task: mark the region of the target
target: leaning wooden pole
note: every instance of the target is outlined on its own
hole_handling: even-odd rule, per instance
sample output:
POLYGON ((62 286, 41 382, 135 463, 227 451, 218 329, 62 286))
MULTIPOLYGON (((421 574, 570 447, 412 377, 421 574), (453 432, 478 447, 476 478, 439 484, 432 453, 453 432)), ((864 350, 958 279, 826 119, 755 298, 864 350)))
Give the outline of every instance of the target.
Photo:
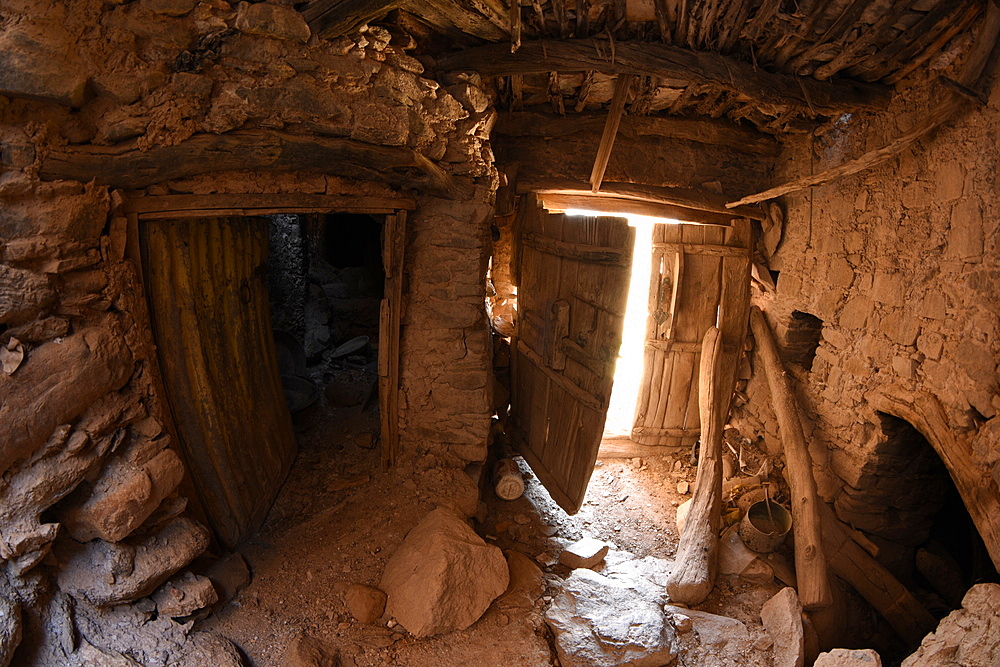
POLYGON ((719 395, 719 381, 722 377, 722 337, 718 328, 712 327, 705 334, 702 345, 699 381, 699 404, 701 427, 701 444, 696 485, 691 506, 680 541, 675 560, 675 566, 667 580, 667 590, 671 601, 692 605, 701 603, 712 590, 717 570, 718 552, 718 537, 721 521, 722 473, 722 431, 725 409, 719 395))
POLYGON ((785 455, 785 476, 791 490, 794 527, 795 563, 799 597, 805 609, 810 610, 822 608, 830 604, 832 600, 826 561, 823 553, 819 501, 812 472, 812 465, 800 419, 798 406, 779 356, 775 340, 760 308, 754 306, 751 310, 750 322, 760 359, 766 375, 785 455))

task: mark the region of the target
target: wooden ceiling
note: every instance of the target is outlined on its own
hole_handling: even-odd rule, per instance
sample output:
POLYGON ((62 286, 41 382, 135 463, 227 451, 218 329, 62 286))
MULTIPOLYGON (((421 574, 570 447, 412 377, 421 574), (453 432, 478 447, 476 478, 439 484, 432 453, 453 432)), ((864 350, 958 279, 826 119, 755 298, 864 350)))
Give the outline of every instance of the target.
POLYGON ((635 74, 626 100, 627 115, 676 115, 724 118, 772 133, 822 130, 834 126, 845 112, 881 106, 890 86, 918 69, 940 71, 967 51, 987 0, 516 0, 513 8, 507 0, 312 0, 299 7, 315 32, 332 38, 368 22, 388 27, 396 43, 423 59, 436 72, 478 71, 493 87, 500 110, 547 111, 562 115, 597 111, 610 103, 618 75, 635 74))

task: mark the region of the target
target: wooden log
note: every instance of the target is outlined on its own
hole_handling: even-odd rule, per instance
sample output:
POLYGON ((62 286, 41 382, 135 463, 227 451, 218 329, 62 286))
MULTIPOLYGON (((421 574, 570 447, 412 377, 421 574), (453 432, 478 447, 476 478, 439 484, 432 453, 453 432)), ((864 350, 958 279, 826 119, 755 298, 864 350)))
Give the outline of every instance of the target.
POLYGON ((671 601, 694 605, 703 601, 712 590, 718 566, 718 534, 721 524, 722 467, 721 454, 723 412, 717 384, 722 375, 722 336, 718 328, 711 327, 704 336, 699 378, 699 402, 702 436, 696 485, 691 506, 676 554, 675 565, 667 580, 667 590, 671 601))
MULTIPOLYGON (((909 646, 916 646, 927 633, 933 631, 937 621, 898 579, 850 537, 847 527, 842 524, 827 503, 820 503, 823 547, 831 569, 840 577, 846 581, 879 612, 909 646)), ((803 581, 799 573, 799 582, 803 581)))
POLYGON ((156 183, 208 173, 231 170, 290 171, 309 171, 380 182, 416 189, 454 199, 468 199, 473 193, 472 181, 456 178, 425 156, 407 148, 379 146, 346 139, 303 136, 260 130, 247 130, 221 134, 197 134, 176 145, 140 150, 133 145, 66 147, 52 151, 43 159, 39 174, 42 180, 74 180, 130 189, 143 188, 156 183))
POLYGON ((536 40, 523 43, 516 54, 509 53, 509 44, 490 44, 437 56, 435 68, 441 71, 476 71, 485 76, 594 70, 610 75, 629 74, 645 74, 728 90, 760 103, 792 107, 814 113, 833 113, 848 110, 883 108, 888 89, 876 84, 818 82, 811 78, 771 73, 746 63, 710 52, 697 52, 665 44, 626 41, 602 42, 591 38, 583 40, 536 40))
MULTIPOLYGON (((650 136, 679 139, 771 157, 777 156, 781 148, 774 137, 722 120, 665 116, 623 116, 618 131, 620 136, 635 137, 650 136)), ((501 113, 494 127, 493 133, 506 136, 560 137, 583 132, 595 132, 601 130, 606 120, 606 115, 595 113, 581 113, 570 116, 562 116, 532 112, 501 113)))
POLYGON ((794 527, 794 547, 799 596, 805 609, 809 610, 824 607, 832 601, 826 562, 823 552, 818 500, 810 455, 804 437, 797 404, 778 353, 778 349, 762 311, 756 306, 751 309, 750 323, 756 343, 755 349, 767 376, 773 406, 777 420, 786 460, 785 476, 791 490, 794 527))
MULTIPOLYGON (((795 179, 784 184, 726 204, 728 208, 761 202, 817 185, 822 185, 876 166, 906 149, 917 140, 928 134, 950 118, 965 101, 965 97, 951 88, 945 88, 942 97, 923 119, 906 132, 881 148, 870 151, 860 157, 816 174, 795 179)), ((1000 36, 1000 9, 994 1, 987 4, 987 12, 975 44, 968 55, 957 82, 972 89, 978 80, 1000 36)))
POLYGON ((312 0, 300 11, 314 33, 321 38, 330 39, 346 34, 366 23, 383 16, 392 10, 407 4, 407 0, 312 0))
POLYGON ((623 74, 618 77, 615 85, 615 89, 591 174, 590 183, 592 192, 599 192, 617 133, 634 76, 630 74, 623 74))

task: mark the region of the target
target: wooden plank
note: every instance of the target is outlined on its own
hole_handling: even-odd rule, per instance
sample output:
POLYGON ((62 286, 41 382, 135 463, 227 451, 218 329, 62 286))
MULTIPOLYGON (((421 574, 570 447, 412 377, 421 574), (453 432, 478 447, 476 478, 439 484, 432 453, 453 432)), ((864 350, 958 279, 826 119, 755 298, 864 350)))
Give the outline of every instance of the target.
POLYGON ((261 130, 241 130, 222 134, 197 134, 176 145, 140 150, 132 142, 114 146, 68 146, 52 151, 43 159, 39 173, 42 180, 74 180, 131 189, 141 189, 160 182, 220 171, 311 171, 393 184, 463 200, 472 196, 473 184, 469 180, 456 178, 430 159, 408 148, 379 146, 347 139, 297 135, 261 130))
POLYGON ((621 250, 575 243, 566 242, 536 233, 526 233, 523 239, 523 244, 544 253, 564 258, 584 261, 597 264, 605 264, 623 266, 629 264, 629 256, 621 250))
POLYGON ((763 221, 766 217, 766 212, 760 206, 747 206, 740 208, 728 207, 727 198, 706 190, 655 186, 630 183, 602 182, 602 192, 596 195, 590 191, 589 185, 572 179, 554 178, 539 178, 535 179, 518 179, 517 188, 519 194, 535 193, 546 196, 553 194, 573 195, 583 201, 590 201, 589 197, 596 199, 600 197, 611 196, 621 199, 667 204, 691 209, 722 214, 723 218, 713 218, 712 224, 727 224, 735 217, 744 217, 763 221))
POLYGON ((134 196, 126 199, 124 207, 126 212, 141 214, 175 212, 192 210, 205 211, 216 209, 238 209, 251 212, 257 209, 308 209, 310 213, 314 211, 361 212, 366 213, 373 212, 392 213, 398 210, 414 210, 416 206, 415 199, 407 197, 392 197, 342 196, 299 194, 271 194, 244 193, 236 194, 134 196))
POLYGON ((389 260, 385 265, 386 281, 384 290, 387 302, 385 319, 380 321, 380 340, 383 326, 389 331, 384 335, 388 346, 379 348, 379 361, 381 370, 383 357, 387 357, 385 384, 380 381, 380 419, 383 426, 381 433, 383 467, 389 467, 395 464, 399 450, 399 391, 401 378, 400 373, 400 346, 403 311, 403 291, 407 221, 406 211, 399 211, 394 215, 386 217, 387 239, 391 247, 385 257, 389 260))
POLYGON ((618 197, 604 193, 593 193, 569 194, 540 192, 538 196, 548 210, 556 212, 578 209, 615 214, 634 214, 667 219, 696 224, 709 224, 726 225, 732 219, 732 215, 708 212, 664 203, 643 201, 618 197))
POLYGON ((633 430, 633 434, 644 436, 650 436, 655 437, 662 436, 677 437, 679 438, 693 436, 698 437, 701 432, 701 428, 664 428, 638 427, 633 430))
POLYGON ((748 253, 746 248, 704 244, 662 243, 657 243, 654 247, 668 252, 677 253, 681 253, 687 255, 702 255, 718 257, 746 257, 748 253))
POLYGON ((838 84, 817 81, 811 78, 771 73, 743 62, 710 52, 697 52, 665 44, 617 40, 613 43, 592 39, 558 40, 544 39, 525 42, 515 54, 511 54, 506 44, 491 44, 437 56, 436 69, 443 71, 475 71, 485 76, 507 76, 513 74, 537 74, 558 71, 596 70, 610 75, 629 74, 645 74, 728 90, 760 103, 791 107, 812 113, 833 113, 857 109, 876 110, 884 105, 888 92, 884 86, 846 81, 838 84))
POLYGON ((680 453, 681 448, 677 446, 653 446, 638 444, 627 436, 604 438, 601 442, 598 455, 599 459, 631 458, 660 456, 672 453, 680 453))
POLYGON ((140 224, 151 318, 157 346, 157 355, 180 447, 209 522, 221 542, 230 548, 258 529, 290 467, 295 451, 295 439, 279 376, 262 267, 267 251, 267 225, 261 220, 254 226, 243 220, 218 218, 195 221, 159 221, 140 224))
POLYGON ((630 88, 635 76, 631 74, 621 74, 617 78, 613 95, 595 160, 590 179, 591 191, 597 193, 600 189, 601 185, 613 147, 630 88))

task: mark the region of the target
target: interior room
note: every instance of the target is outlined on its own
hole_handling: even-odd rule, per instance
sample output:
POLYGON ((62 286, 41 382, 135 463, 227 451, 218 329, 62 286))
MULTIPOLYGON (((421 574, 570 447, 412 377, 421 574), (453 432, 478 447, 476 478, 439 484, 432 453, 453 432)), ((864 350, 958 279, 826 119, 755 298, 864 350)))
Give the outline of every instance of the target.
POLYGON ((0 666, 366 667, 539 666, 983 667, 1000 663, 1000 332, 997 174, 1000 170, 999 3, 990 0, 4 0, 0 11, 0 666))

